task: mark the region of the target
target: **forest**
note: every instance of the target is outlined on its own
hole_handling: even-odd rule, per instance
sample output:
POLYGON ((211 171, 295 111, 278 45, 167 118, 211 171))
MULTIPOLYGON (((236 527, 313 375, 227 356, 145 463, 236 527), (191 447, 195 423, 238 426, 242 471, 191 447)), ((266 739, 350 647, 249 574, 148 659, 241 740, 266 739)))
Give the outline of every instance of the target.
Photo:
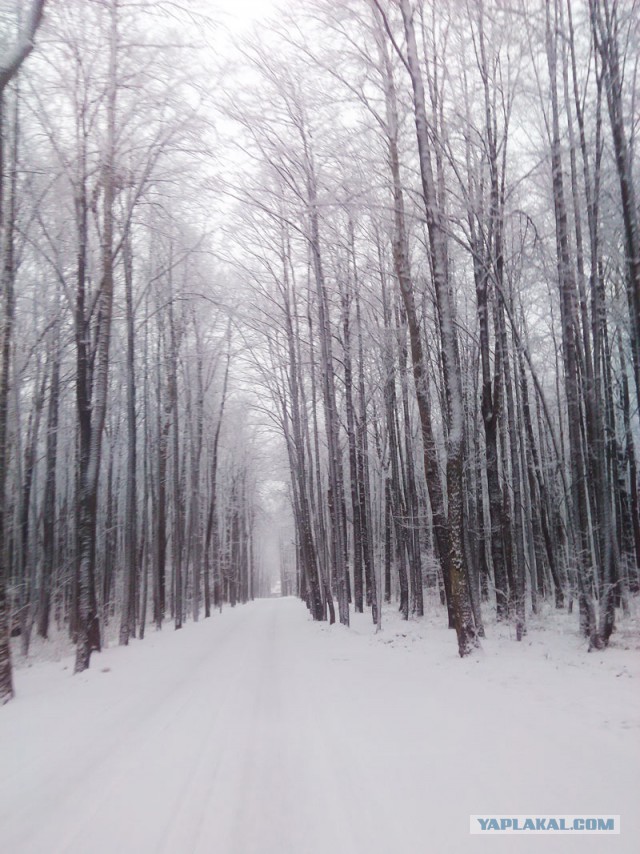
POLYGON ((14 696, 12 662, 52 638, 65 638, 75 649, 75 673, 88 669, 94 651, 220 611, 274 593, 302 598, 313 620, 348 625, 354 614, 369 612, 372 633, 392 607, 409 623, 435 613, 462 658, 472 655, 501 623, 521 642, 531 623, 561 613, 588 650, 605 650, 620 624, 636 619, 640 577, 640 515, 636 448, 640 440, 640 209, 636 195, 640 10, 636 0, 315 0, 269 6, 250 23, 231 22, 225 10, 202 0, 0 0, 0 705, 14 696))

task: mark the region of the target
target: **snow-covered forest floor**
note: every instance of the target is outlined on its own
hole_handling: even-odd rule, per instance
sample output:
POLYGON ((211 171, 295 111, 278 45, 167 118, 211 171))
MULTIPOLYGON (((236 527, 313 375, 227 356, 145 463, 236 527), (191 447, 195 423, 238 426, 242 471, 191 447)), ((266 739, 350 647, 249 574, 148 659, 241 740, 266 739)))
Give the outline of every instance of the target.
POLYGON ((588 654, 576 631, 574 618, 545 616, 520 645, 491 625, 481 653, 459 660, 453 635, 442 626, 442 614, 408 623, 385 611, 383 631, 375 634, 368 615, 353 615, 351 629, 313 622, 296 599, 260 600, 175 632, 169 629, 94 656, 91 669, 72 678, 73 658, 35 663, 16 672, 17 699, 0 711, 0 822, 4 851, 20 854, 150 854, 205 854, 354 854, 558 851, 600 854, 637 852, 640 829, 636 798, 640 789, 640 662, 636 619, 623 620, 607 651, 588 654), (469 835, 469 814, 621 815, 621 836, 508 837, 501 841, 469 835))

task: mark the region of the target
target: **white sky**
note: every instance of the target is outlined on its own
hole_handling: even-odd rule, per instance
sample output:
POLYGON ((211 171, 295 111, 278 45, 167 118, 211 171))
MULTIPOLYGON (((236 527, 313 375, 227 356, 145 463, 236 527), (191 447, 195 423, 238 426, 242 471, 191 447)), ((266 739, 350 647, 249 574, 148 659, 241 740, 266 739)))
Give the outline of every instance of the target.
POLYGON ((211 5, 220 15, 221 19, 225 21, 231 28, 240 30, 265 17, 269 16, 274 10, 276 0, 214 0, 211 5))

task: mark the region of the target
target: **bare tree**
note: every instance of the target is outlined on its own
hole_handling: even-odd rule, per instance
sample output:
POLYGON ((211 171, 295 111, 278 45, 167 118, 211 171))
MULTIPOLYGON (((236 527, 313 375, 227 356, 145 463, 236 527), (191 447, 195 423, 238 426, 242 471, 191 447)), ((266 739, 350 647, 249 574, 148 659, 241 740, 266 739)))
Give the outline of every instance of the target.
POLYGON ((16 98, 14 120, 10 125, 5 118, 5 91, 34 47, 35 35, 42 18, 45 0, 34 0, 28 10, 26 21, 20 29, 16 43, 0 65, 0 256, 2 291, 2 325, 0 333, 0 578, 0 705, 13 698, 13 687, 9 640, 9 614, 7 596, 6 535, 6 476, 9 460, 7 429, 11 350, 15 308, 14 283, 15 272, 14 261, 14 237, 16 202, 17 135, 18 107, 16 98), (4 157, 6 139, 12 139, 8 181, 4 157))

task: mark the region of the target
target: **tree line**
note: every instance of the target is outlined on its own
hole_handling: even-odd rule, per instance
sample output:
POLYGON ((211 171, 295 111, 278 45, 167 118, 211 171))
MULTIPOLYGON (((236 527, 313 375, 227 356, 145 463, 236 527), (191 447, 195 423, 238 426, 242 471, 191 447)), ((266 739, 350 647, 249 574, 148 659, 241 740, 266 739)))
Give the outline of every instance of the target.
MULTIPOLYGON (((231 254, 260 295, 250 320, 267 345, 270 359, 255 366, 275 404, 271 416, 286 439, 296 544, 295 586, 315 618, 349 622, 349 605, 379 621, 381 602, 396 599, 404 617, 423 614, 425 590, 440 595, 463 656, 472 651, 481 636, 488 602, 498 621, 512 621, 519 641, 527 631, 527 616, 549 600, 557 609, 577 607, 580 630, 595 649, 608 645, 618 607, 625 611, 638 587, 640 548, 637 465, 638 397, 638 211, 634 186, 634 104, 639 32, 636 5, 619 0, 544 0, 511 4, 480 0, 450 3, 317 0, 295 10, 242 46, 244 64, 232 97, 221 103, 243 137, 250 165, 228 176, 228 190, 239 203, 233 228, 243 233, 242 248, 231 254)), ((291 588, 291 560, 286 560, 286 585, 291 588)))
POLYGON ((251 599, 263 584, 255 542, 257 500, 250 439, 232 389, 234 346, 221 283, 212 258, 198 172, 207 126, 198 109, 198 90, 188 71, 199 50, 180 35, 169 9, 156 4, 61 2, 33 3, 31 19, 8 16, 6 31, 23 59, 32 54, 21 70, 12 57, 2 75, 2 370, 0 384, 0 519, 0 701, 13 694, 9 640, 14 635, 26 655, 34 632, 46 639, 53 629, 68 633, 76 645, 75 672, 83 671, 110 632, 123 644, 171 618, 178 629, 187 618, 208 617, 215 608, 251 599))
POLYGON ((33 630, 46 637, 53 622, 77 641, 76 671, 81 671, 113 625, 122 643, 171 617, 175 624, 270 591, 259 539, 261 433, 251 433, 256 417, 283 441, 293 542, 281 541, 282 591, 303 597, 314 619, 348 623, 354 608, 380 625, 382 605, 394 601, 406 620, 439 600, 463 656, 478 646, 488 613, 525 637, 529 615, 548 607, 577 611, 579 628, 592 647, 603 648, 639 586, 640 522, 636 455, 640 390, 640 237, 634 179, 638 18, 633 0, 455 0, 319 0, 285 5, 277 18, 234 42, 193 9, 146 2, 34 2, 8 20, 1 68, 2 369, 0 381, 0 697, 11 697, 10 633, 27 649, 33 630))

